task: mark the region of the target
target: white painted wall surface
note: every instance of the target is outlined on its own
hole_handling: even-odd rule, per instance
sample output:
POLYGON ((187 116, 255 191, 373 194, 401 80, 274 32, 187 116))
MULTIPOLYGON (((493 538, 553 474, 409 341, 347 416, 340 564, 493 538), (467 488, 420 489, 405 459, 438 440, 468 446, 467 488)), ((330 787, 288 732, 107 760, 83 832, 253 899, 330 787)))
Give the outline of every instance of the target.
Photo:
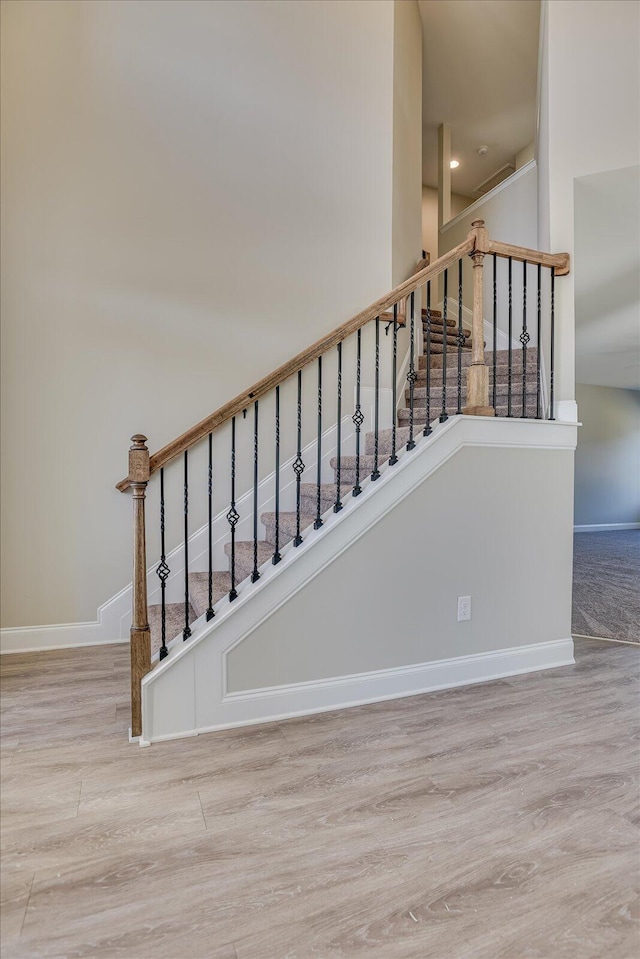
MULTIPOLYGON (((545 0, 543 7, 541 91, 537 161, 540 169, 540 249, 574 253, 574 182, 576 178, 636 165, 640 162, 640 4, 634 0, 545 0)), ((558 361, 556 383, 559 400, 573 405, 575 377, 574 373, 575 335, 574 272, 558 284, 557 314, 559 322, 558 361)))
POLYGON ((582 425, 578 433, 575 467, 575 499, 574 514, 576 526, 595 526, 640 523, 640 391, 578 384, 576 390, 579 418, 582 425))
MULTIPOLYGON (((191 0, 2 2, 2 364, 3 626, 92 621, 98 605, 130 579, 130 502, 113 488, 126 471, 127 440, 136 430, 147 433, 153 451, 392 287, 393 64, 394 8, 392 1, 312 0, 299 5, 280 0, 191 0)), ((194 510, 206 482, 193 466, 194 510)), ((179 494, 169 522, 179 527, 179 494)), ((181 487, 178 469, 170 481, 181 487)))

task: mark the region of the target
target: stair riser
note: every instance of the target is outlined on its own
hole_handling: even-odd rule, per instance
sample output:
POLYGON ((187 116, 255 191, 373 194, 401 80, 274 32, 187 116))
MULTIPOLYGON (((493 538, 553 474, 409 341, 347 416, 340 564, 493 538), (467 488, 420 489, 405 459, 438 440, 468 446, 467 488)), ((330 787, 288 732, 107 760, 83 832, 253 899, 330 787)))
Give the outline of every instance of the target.
MULTIPOLYGON (((426 405, 426 389, 416 389, 414 393, 414 407, 426 405)), ((508 383, 497 383, 496 388, 496 398, 507 398, 509 390, 508 383)), ((442 397, 442 384, 431 386, 430 393, 432 403, 442 397)), ((526 392, 528 399, 536 395, 536 379, 526 381, 526 392)), ((452 399, 457 398, 457 384, 447 380, 446 395, 452 399)), ((522 380, 512 383, 512 398, 522 397, 522 380)), ((466 398, 466 382, 462 383, 462 397, 466 398)), ((408 408, 410 399, 409 391, 406 391, 406 403, 408 408)), ((490 399, 494 391, 491 383, 489 393, 490 399)))
MULTIPOLYGON (((508 366, 499 364, 496 369, 496 384, 508 384, 509 378, 508 366)), ((432 388, 442 386, 442 368, 431 369, 430 384, 432 388)), ((457 363, 451 367, 448 363, 447 370, 447 384, 457 383, 457 363)), ((426 389, 426 370, 420 370, 418 374, 414 390, 426 389)), ((522 367, 518 369, 512 368, 511 380, 514 385, 518 382, 522 383, 522 367)), ((536 383, 537 375, 535 367, 531 370, 528 364, 527 373, 527 382, 536 383)), ((462 381, 465 385, 467 380, 468 367, 462 367, 462 381)), ((489 366, 489 383, 493 384, 493 368, 489 366)))
MULTIPOLYGON (((414 409, 414 432, 420 427, 424 427, 425 421, 426 407, 414 409)), ((506 400, 498 402, 496 408, 496 417, 506 417, 508 408, 506 400)), ((409 417, 409 410, 400 410, 398 416, 398 426, 406 427, 409 417)), ((535 419, 537 412, 536 401, 527 403, 527 413, 526 418, 535 419)), ((512 406, 512 418, 521 418, 522 404, 514 399, 512 406)), ((431 407, 431 421, 437 419, 441 412, 441 404, 433 403, 431 407)), ((457 402, 447 401, 446 410, 449 416, 456 415, 457 409, 457 402)), ((462 408, 467 400, 463 400, 462 408)))
MULTIPOLYGON (((522 370, 522 352, 514 350, 512 356, 512 370, 522 370)), ((508 367, 508 351, 497 351, 496 367, 508 367)), ((534 348, 530 348, 527 352, 527 368, 535 368, 537 361, 537 352, 534 348)), ((431 369, 438 369, 442 367, 442 354, 433 354, 431 358, 431 369)), ((471 365, 471 354, 463 351, 462 358, 462 366, 467 367, 471 365)), ((485 362, 490 370, 493 366, 493 353, 485 350, 485 362)), ((421 371, 426 370, 426 365, 427 359, 425 355, 418 356, 419 370, 421 371)), ((452 356, 457 356, 457 350, 447 353, 447 367, 448 371, 452 356)))
MULTIPOLYGON (((317 510, 317 488, 314 484, 308 491, 301 493, 301 510, 305 513, 316 514, 317 510)), ((321 487, 321 495, 320 510, 321 514, 332 508, 336 501, 336 488, 335 484, 330 485, 324 484, 321 487)), ((344 490, 344 495, 349 495, 350 489, 346 486, 344 490)), ((341 486, 345 485, 341 481, 341 486)), ((304 484, 308 486, 311 484, 304 484)), ((341 496, 343 495, 341 490, 341 496)))

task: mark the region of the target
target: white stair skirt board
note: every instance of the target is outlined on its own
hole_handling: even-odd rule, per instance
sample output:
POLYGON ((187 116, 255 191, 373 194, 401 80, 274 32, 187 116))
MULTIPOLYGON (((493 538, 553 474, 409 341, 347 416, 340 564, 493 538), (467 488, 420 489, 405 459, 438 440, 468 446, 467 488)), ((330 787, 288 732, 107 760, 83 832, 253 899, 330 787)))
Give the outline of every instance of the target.
POLYGON ((586 533, 611 531, 635 530, 640 529, 640 523, 632 523, 599 524, 591 525, 574 525, 574 533, 586 533))
POLYGON ((158 733, 146 740, 144 731, 139 743, 143 746, 156 742, 202 734, 228 728, 270 722, 396 698, 411 696, 439 690, 495 680, 520 674, 574 664, 574 649, 572 637, 523 647, 515 647, 403 667, 255 690, 222 694, 217 703, 219 722, 191 730, 172 733, 158 733))
POLYGON ((464 667, 459 679, 452 671, 434 680, 433 663, 353 677, 302 684, 312 698, 301 700, 298 686, 282 694, 292 697, 290 706, 277 701, 283 687, 271 690, 230 695, 226 689, 227 654, 440 467, 465 446, 576 450, 576 425, 546 421, 460 416, 435 425, 430 438, 419 437, 414 451, 400 450, 398 465, 384 469, 378 482, 365 484, 361 496, 349 499, 340 513, 326 515, 323 527, 296 549, 290 543, 282 552, 282 561, 276 566, 265 564, 259 581, 232 604, 222 600, 212 621, 197 620, 190 642, 175 644, 166 659, 155 667, 142 681, 143 733, 141 743, 196 734, 203 731, 268 720, 302 711, 315 711, 432 688, 486 679, 503 669, 518 671, 570 663, 570 638, 559 648, 542 644, 540 653, 531 654, 539 665, 513 665, 520 652, 499 650, 469 659, 478 666, 464 667), (511 659, 511 666, 488 666, 484 656, 502 656, 507 651, 511 659), (422 678, 413 677, 416 669, 422 678))

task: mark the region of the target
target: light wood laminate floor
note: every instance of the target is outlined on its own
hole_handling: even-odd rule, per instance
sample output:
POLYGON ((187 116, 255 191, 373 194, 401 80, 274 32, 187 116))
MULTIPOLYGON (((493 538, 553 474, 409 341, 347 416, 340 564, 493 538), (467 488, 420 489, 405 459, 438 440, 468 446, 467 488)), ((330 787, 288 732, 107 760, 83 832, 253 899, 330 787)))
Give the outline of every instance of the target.
POLYGON ((485 959, 630 959, 640 954, 638 881, 639 773, 638 648, 580 639, 576 644, 576 666, 281 723, 140 748, 127 744, 127 646, 7 656, 2 659, 2 957, 122 957, 126 959, 330 959, 334 957, 485 959))

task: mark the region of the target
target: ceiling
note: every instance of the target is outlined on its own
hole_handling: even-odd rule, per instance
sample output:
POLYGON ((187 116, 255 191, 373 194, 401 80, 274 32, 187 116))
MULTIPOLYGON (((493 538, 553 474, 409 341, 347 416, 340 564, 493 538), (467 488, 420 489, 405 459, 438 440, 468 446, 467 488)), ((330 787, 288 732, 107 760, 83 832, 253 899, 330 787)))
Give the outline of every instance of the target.
POLYGON ((438 175, 437 134, 439 124, 448 123, 452 129, 452 150, 461 167, 451 171, 452 192, 473 196, 476 187, 508 162, 513 162, 516 154, 535 139, 540 1, 534 0, 418 0, 423 26, 423 184, 437 188, 438 175), (485 157, 478 156, 477 149, 484 144, 490 148, 485 157))
POLYGON ((637 214, 640 209, 640 166, 636 166, 575 179, 575 242, 574 251, 576 338, 576 381, 583 384, 640 389, 640 222, 637 214))

